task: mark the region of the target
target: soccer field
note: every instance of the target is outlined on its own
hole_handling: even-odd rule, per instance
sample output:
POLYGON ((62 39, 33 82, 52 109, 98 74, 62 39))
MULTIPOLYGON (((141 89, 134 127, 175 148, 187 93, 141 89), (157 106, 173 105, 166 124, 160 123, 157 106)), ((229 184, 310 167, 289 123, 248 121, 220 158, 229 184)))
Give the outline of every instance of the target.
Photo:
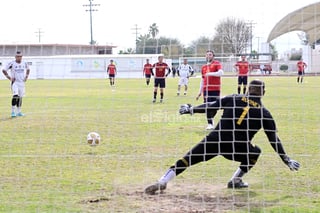
MULTIPOLYGON (((296 84, 296 77, 260 76, 266 82, 266 92, 263 102, 276 120, 280 138, 288 155, 301 163, 301 169, 297 172, 290 171, 273 150, 263 132, 258 133, 253 142, 263 150, 257 164, 243 179, 249 183, 249 188, 238 190, 227 189, 226 184, 239 164, 218 157, 190 168, 170 182, 164 194, 150 196, 143 193, 145 187, 155 182, 169 167, 207 134, 205 116, 201 114, 191 116, 177 114, 180 104, 189 103, 193 105, 201 104, 203 100, 195 101, 199 86, 199 78, 191 78, 187 95, 176 96, 178 78, 168 78, 165 92, 164 103, 152 103, 153 93, 152 85, 147 86, 144 79, 116 79, 116 89, 111 89, 106 79, 75 80, 28 80, 26 88, 26 96, 23 100, 22 110, 26 116, 11 119, 10 114, 11 93, 8 80, 0 81, 0 169, 0 212, 319 212, 320 206, 320 101, 320 76, 306 76, 303 84, 296 84), (86 142, 86 136, 91 130, 100 133, 102 140, 98 147, 90 147, 86 142)), ((222 96, 236 92, 237 82, 236 77, 223 77, 222 96)), ((219 119, 218 114, 215 121, 219 119)))

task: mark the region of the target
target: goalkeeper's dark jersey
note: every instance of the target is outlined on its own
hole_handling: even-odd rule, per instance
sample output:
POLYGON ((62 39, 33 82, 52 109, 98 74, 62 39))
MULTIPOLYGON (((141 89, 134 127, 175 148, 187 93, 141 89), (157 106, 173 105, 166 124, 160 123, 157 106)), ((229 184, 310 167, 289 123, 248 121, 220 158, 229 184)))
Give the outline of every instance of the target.
POLYGON ((223 109, 223 113, 219 122, 216 127, 213 131, 219 134, 220 141, 235 143, 251 142, 255 134, 262 128, 263 128, 273 148, 280 154, 285 154, 281 144, 280 140, 277 135, 276 131, 277 131, 275 122, 270 112, 265 108, 261 102, 261 98, 257 97, 251 97, 243 95, 230 95, 209 103, 198 106, 193 108, 193 113, 204 113, 206 110, 211 111, 215 115, 219 109, 223 109))

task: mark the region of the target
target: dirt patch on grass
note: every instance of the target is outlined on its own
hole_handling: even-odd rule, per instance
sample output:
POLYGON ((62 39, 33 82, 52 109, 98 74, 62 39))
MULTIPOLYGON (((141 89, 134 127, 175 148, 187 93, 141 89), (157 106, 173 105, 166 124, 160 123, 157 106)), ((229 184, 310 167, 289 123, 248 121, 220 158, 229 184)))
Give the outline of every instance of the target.
POLYGON ((158 193, 154 195, 148 195, 143 192, 144 188, 135 186, 125 187, 119 187, 111 193, 104 190, 97 192, 101 196, 92 197, 81 201, 87 211, 94 212, 143 212, 147 213, 160 212, 181 213, 194 212, 227 212, 235 210, 245 209, 248 204, 248 191, 244 190, 240 191, 238 190, 226 189, 226 185, 212 185, 200 183, 198 184, 175 184, 169 184, 167 189, 162 193, 158 193))

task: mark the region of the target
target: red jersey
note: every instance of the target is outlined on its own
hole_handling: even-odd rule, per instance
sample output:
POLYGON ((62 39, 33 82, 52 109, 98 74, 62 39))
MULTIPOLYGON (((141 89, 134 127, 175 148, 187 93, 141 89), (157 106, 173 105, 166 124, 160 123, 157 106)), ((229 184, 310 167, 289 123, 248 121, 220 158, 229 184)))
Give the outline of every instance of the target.
POLYGON ((297 63, 297 67, 299 72, 303 72, 306 66, 307 66, 305 62, 301 61, 300 61, 298 62, 297 63))
POLYGON ((151 73, 152 68, 153 70, 153 65, 149 63, 148 63, 144 65, 143 73, 146 74, 150 75, 151 73))
POLYGON ((235 65, 237 68, 238 66, 238 73, 239 71, 238 75, 241 76, 247 76, 248 74, 249 69, 249 65, 248 61, 238 61, 235 65))
POLYGON ((113 64, 109 64, 107 68, 107 72, 110 74, 116 74, 116 66, 113 64))
POLYGON ((220 62, 216 60, 214 60, 209 64, 203 65, 201 69, 202 76, 203 82, 203 91, 220 91, 221 89, 221 77, 219 76, 206 76, 206 73, 211 72, 216 72, 221 69, 222 69, 222 66, 220 62))
POLYGON ((155 69, 155 78, 164 78, 166 74, 166 69, 169 69, 169 66, 165 63, 159 63, 159 62, 153 65, 153 66, 155 69))

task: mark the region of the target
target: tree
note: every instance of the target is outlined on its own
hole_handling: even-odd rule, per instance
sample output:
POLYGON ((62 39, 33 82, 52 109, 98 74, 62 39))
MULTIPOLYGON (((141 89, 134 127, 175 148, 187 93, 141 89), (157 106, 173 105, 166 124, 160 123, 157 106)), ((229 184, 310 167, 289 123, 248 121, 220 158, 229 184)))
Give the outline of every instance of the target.
POLYGON ((158 35, 159 31, 158 27, 156 23, 153 23, 149 28, 149 33, 152 37, 154 40, 157 35, 158 35))
POLYGON ((164 37, 156 38, 157 34, 159 33, 158 26, 154 22, 149 28, 149 33, 144 35, 140 35, 137 39, 136 48, 136 53, 139 54, 157 54, 161 53, 172 58, 177 57, 183 52, 183 46, 179 40, 175 38, 170 38, 164 37))
POLYGON ((276 49, 275 44, 274 46, 271 42, 269 45, 271 51, 272 57, 272 61, 276 60, 278 57, 278 51, 276 49))
POLYGON ((240 19, 237 19, 233 17, 228 17, 220 21, 215 29, 216 32, 214 36, 215 46, 220 46, 221 53, 222 55, 239 54, 243 53, 248 46, 250 42, 252 35, 251 36, 252 32, 251 26, 250 26, 244 21, 240 19))
POLYGON ((197 40, 192 41, 190 47, 188 48, 188 52, 191 53, 193 53, 195 57, 201 57, 205 55, 207 50, 215 50, 213 51, 217 52, 217 50, 214 46, 213 40, 208 37, 204 36, 200 36, 197 40))
POLYGON ((120 50, 118 54, 134 54, 135 53, 133 49, 131 48, 126 49, 124 52, 124 50, 120 50))
POLYGON ((302 31, 303 32, 298 32, 297 34, 300 40, 302 45, 306 45, 309 44, 309 36, 306 34, 308 33, 306 33, 302 31))

